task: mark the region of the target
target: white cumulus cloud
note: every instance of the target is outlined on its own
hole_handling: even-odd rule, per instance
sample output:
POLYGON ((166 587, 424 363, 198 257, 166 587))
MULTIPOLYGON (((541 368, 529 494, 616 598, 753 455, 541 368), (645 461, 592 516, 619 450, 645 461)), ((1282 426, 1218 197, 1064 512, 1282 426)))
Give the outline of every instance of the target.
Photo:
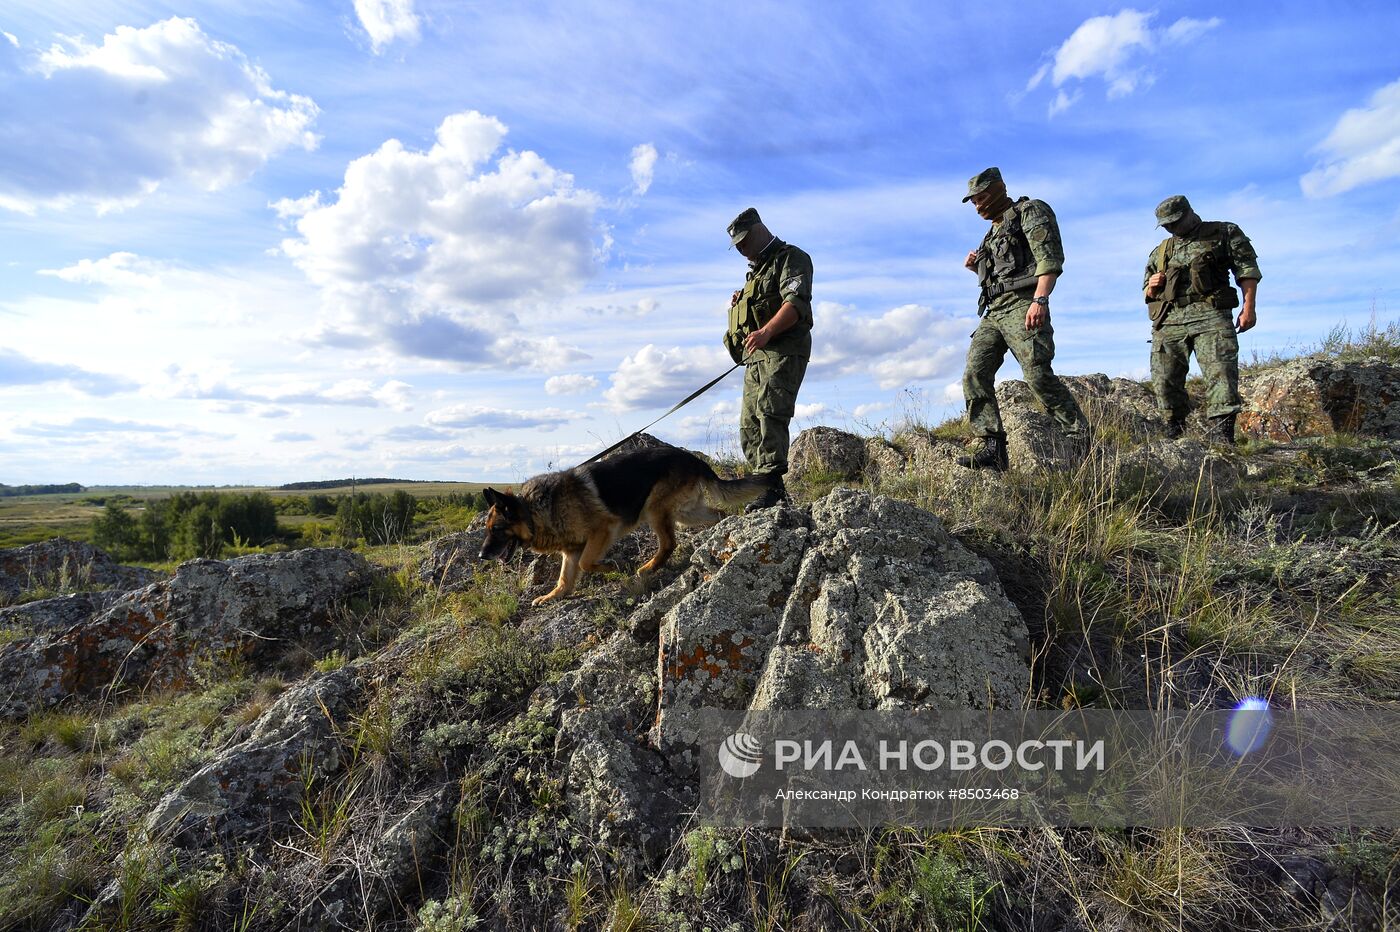
POLYGON ((441 428, 476 428, 499 429, 536 428, 544 430, 549 430, 585 417, 576 413, 557 409, 512 410, 476 405, 457 405, 429 413, 425 419, 428 425, 441 428))
POLYGON ((596 389, 599 384, 598 380, 592 376, 577 374, 569 374, 567 375, 555 376, 546 380, 544 387, 547 394, 552 395, 561 395, 582 394, 596 389))
POLYGON ((123 25, 94 45, 79 37, 65 37, 38 55, 27 55, 14 44, 0 42, 0 83, 5 89, 7 116, 0 123, 0 207, 27 213, 85 202, 103 210, 131 205, 169 181, 181 181, 211 191, 245 180, 277 154, 290 147, 315 148, 317 141, 310 129, 319 111, 312 99, 273 88, 270 77, 234 46, 209 37, 192 18, 171 18, 140 29, 123 25))
POLYGON ((943 316, 922 305, 905 305, 894 308, 877 317, 859 314, 852 308, 829 302, 818 302, 814 312, 824 331, 842 334, 840 340, 816 342, 806 378, 810 380, 866 375, 874 379, 881 389, 901 388, 909 383, 945 378, 962 366, 970 320, 943 316))
POLYGON ((646 194, 654 179, 654 171, 658 156, 658 152, 654 145, 650 143, 636 145, 632 150, 629 168, 634 185, 635 193, 642 195, 646 194))
POLYGON ((1062 86, 1071 81, 1084 81, 1098 76, 1106 83, 1108 98, 1124 96, 1152 83, 1154 78, 1148 66, 1150 57, 1165 45, 1180 45, 1194 40, 1220 24, 1221 20, 1215 17, 1205 20, 1182 17, 1166 27, 1155 27, 1151 24, 1157 13, 1125 9, 1116 14, 1092 17, 1084 21, 1035 73, 1028 82, 1027 90, 1033 90, 1048 77, 1058 90, 1047 111, 1052 116, 1071 107, 1083 93, 1077 89, 1066 91, 1062 86))
POLYGON ((420 37, 420 21, 414 10, 413 0, 354 0, 354 8, 362 26, 370 38, 373 51, 378 55, 388 45, 397 39, 415 43, 420 37))
POLYGON ((296 215, 297 238, 283 240, 282 249, 322 292, 325 316, 312 338, 316 343, 344 347, 380 346, 402 356, 450 361, 466 366, 547 368, 587 357, 558 341, 521 335, 517 312, 574 291, 594 273, 601 255, 594 215, 600 198, 575 186, 572 175, 555 169, 534 151, 500 151, 508 129, 495 118, 471 111, 449 115, 436 130, 436 143, 426 151, 412 151, 394 138, 349 164, 334 203, 305 198, 274 205, 284 216, 296 215))
POLYGON ((1316 148, 1323 156, 1323 160, 1300 179, 1301 188, 1307 197, 1325 197, 1341 193, 1366 184, 1400 176, 1400 79, 1376 90, 1365 106, 1349 109, 1340 117, 1330 133, 1316 148))
MULTIPOLYGON (((603 394, 611 409, 622 411, 661 407, 669 407, 723 372, 733 364, 724 349, 705 347, 672 347, 666 350, 648 343, 635 353, 626 357, 610 377, 611 385, 603 394)), ((742 373, 730 376, 738 386, 742 373)))
POLYGON ((65 268, 40 270, 39 274, 58 278, 72 283, 97 284, 113 287, 155 288, 160 286, 159 264, 129 252, 116 252, 97 260, 85 259, 65 268))

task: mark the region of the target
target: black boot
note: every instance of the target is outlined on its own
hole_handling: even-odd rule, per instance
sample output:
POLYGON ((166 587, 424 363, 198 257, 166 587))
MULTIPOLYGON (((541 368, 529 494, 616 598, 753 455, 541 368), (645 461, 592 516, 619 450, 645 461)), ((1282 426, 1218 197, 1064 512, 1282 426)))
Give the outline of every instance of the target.
POLYGON ((787 499, 787 491, 781 474, 769 475, 769 484, 759 497, 745 506, 744 513, 748 514, 772 507, 787 499))
POLYGON ((986 435, 980 450, 973 454, 957 458, 957 464, 965 468, 980 469, 988 468, 997 471, 1006 471, 1009 465, 1005 433, 986 435))
POLYGON ((1234 446, 1235 442, 1235 428, 1236 414, 1230 413, 1209 418, 1209 425, 1207 431, 1207 439, 1211 442, 1234 446))
POLYGON ((1173 413, 1165 423, 1167 437, 1171 439, 1177 439, 1184 436, 1186 415, 1173 413))

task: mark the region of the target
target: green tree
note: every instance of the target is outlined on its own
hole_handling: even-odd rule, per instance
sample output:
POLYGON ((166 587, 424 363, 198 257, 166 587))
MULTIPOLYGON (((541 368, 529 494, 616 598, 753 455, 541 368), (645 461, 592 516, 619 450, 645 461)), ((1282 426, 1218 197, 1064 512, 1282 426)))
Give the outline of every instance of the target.
POLYGON ((174 554, 179 559, 198 557, 217 559, 225 544, 224 529, 220 524, 217 500, 200 502, 185 512, 178 526, 174 540, 174 554))
POLYGON ((164 502, 148 501, 138 520, 138 533, 140 558, 151 561, 163 561, 168 559, 170 554, 171 534, 166 518, 168 508, 164 502))
POLYGON ((92 537, 95 544, 119 559, 131 557, 137 549, 139 542, 139 532, 136 519, 120 505, 110 503, 105 506, 102 514, 93 519, 92 537))

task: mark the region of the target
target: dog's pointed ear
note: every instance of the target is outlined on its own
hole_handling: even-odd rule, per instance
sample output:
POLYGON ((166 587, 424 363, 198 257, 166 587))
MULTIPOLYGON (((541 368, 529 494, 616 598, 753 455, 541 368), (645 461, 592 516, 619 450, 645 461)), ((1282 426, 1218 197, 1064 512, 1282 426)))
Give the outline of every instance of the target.
POLYGON ((504 497, 501 493, 487 486, 482 493, 485 501, 488 507, 495 507, 502 504, 504 497))

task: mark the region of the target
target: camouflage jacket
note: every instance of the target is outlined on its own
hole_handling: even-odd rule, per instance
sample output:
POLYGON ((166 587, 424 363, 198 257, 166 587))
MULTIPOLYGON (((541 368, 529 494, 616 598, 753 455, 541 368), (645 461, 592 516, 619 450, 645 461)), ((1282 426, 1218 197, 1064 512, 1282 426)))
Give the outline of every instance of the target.
POLYGON ((1143 277, 1144 293, 1151 276, 1159 272, 1168 273, 1168 283, 1156 298, 1147 299, 1150 308, 1156 303, 1174 321, 1200 317, 1213 317, 1238 305, 1238 298, 1230 284, 1229 273, 1233 273, 1235 281, 1262 278, 1255 251, 1248 237, 1233 223, 1218 221, 1203 221, 1187 235, 1166 237, 1151 253, 1143 277))
POLYGON ((1063 271, 1064 253, 1057 221, 1053 210, 1045 202, 1024 197, 1017 201, 990 227, 981 244, 993 259, 997 267, 995 278, 1012 279, 1030 275, 1059 274, 1063 271))
POLYGON ((810 358, 813 317, 811 304, 813 269, 811 258, 800 248, 777 239, 755 260, 751 262, 740 297, 730 308, 728 329, 723 341, 737 362, 742 358, 742 345, 748 334, 768 323, 785 303, 791 303, 799 315, 793 326, 774 337, 764 349, 769 353, 810 358))

